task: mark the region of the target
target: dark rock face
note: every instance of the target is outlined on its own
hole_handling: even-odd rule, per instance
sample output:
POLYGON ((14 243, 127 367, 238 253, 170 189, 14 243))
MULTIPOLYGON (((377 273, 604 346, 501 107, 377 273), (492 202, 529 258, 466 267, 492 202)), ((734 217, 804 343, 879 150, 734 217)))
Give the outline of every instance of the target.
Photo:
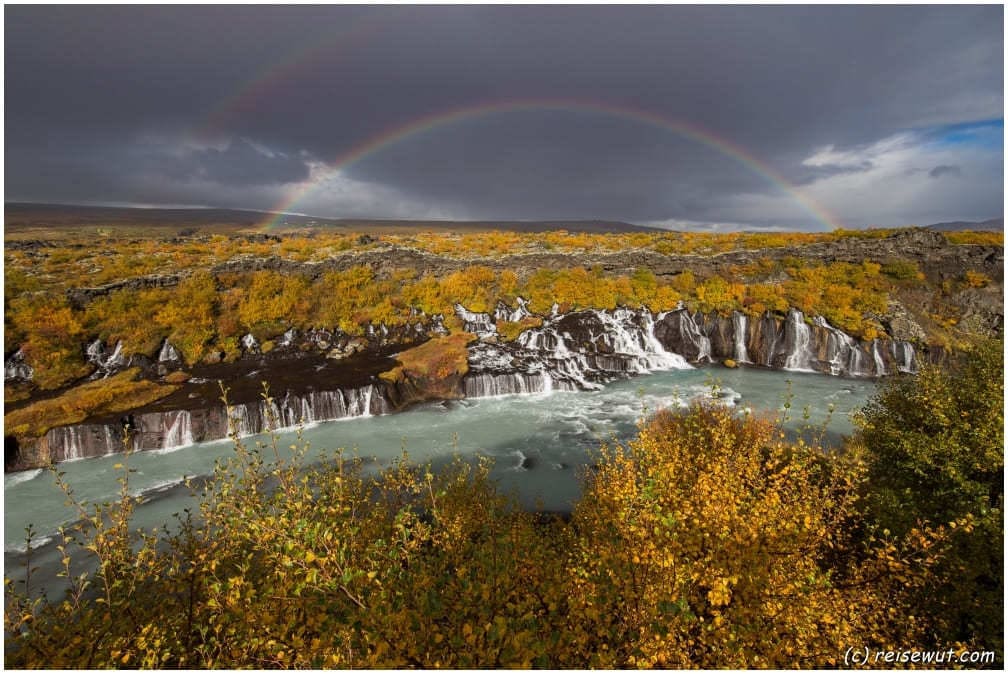
MULTIPOLYGON (((656 324, 655 335, 665 348, 684 357, 691 362, 711 362, 712 339, 701 329, 696 318, 685 309, 681 309, 661 315, 656 324)), ((697 316, 702 324, 705 320, 703 315, 698 313, 697 316)), ((713 333, 723 338, 722 332, 714 329, 713 333)))
MULTIPOLYGON (((699 326, 710 341, 710 356, 716 360, 730 359, 740 363, 749 363, 777 369, 817 372, 830 375, 860 377, 877 377, 902 372, 916 372, 916 351, 910 341, 892 339, 858 340, 831 326, 820 316, 809 321, 798 309, 791 309, 784 318, 767 313, 756 321, 736 311, 729 317, 713 314, 697 317, 694 323, 699 326)), ((695 340, 690 323, 681 320, 668 322, 669 314, 658 322, 666 328, 658 336, 671 351, 679 343, 695 340), (675 329, 681 322, 686 326, 678 333, 675 329)))

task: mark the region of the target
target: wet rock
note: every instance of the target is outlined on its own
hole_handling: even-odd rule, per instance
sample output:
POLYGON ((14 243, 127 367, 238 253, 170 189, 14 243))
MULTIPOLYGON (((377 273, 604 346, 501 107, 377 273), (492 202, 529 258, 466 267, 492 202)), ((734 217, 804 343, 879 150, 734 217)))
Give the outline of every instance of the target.
POLYGON ((657 322, 655 328, 655 335, 665 348, 672 352, 680 354, 691 362, 709 362, 711 358, 711 340, 703 332, 698 325, 694 317, 685 309, 665 313, 657 322))
POLYGON ((241 347, 246 355, 257 355, 261 353, 261 347, 260 343, 253 334, 248 333, 241 338, 240 343, 241 347))
POLYGON ((15 382, 20 381, 26 382, 32 380, 34 373, 33 369, 26 363, 23 351, 19 349, 5 360, 5 381, 15 382))

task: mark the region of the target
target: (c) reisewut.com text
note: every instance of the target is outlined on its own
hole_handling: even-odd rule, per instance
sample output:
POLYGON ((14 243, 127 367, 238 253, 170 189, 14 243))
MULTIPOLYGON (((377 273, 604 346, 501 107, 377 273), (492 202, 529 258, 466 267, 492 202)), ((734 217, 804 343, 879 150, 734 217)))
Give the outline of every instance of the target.
POLYGON ((889 665, 920 664, 951 665, 978 665, 994 663, 995 655, 993 651, 975 651, 965 650, 957 651, 953 649, 937 650, 873 650, 868 647, 857 648, 851 647, 845 652, 844 661, 845 666, 867 666, 871 667, 889 665))

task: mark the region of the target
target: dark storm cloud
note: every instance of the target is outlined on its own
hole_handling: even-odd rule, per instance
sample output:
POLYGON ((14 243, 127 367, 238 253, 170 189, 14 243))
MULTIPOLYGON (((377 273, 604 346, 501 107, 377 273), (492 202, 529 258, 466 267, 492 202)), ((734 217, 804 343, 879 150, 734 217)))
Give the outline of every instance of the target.
POLYGON ((959 166, 940 165, 933 168, 929 171, 929 176, 932 178, 939 178, 944 175, 953 175, 957 176, 961 175, 961 170, 959 166))
MULTIPOLYGON (((587 111, 530 110, 472 117, 406 137, 343 168, 338 186, 318 189, 304 201, 330 215, 401 214, 410 208, 476 217, 519 218, 599 217, 637 221, 688 220, 814 226, 774 176, 799 184, 851 226, 869 221, 846 202, 871 203, 876 174, 890 164, 886 139, 905 133, 918 138, 899 145, 907 166, 963 167, 992 158, 964 147, 940 156, 926 141, 929 129, 1000 118, 1003 110, 1002 15, 999 7, 748 7, 676 6, 569 7, 475 6, 41 7, 5 7, 6 199, 177 203, 266 208, 308 176, 310 162, 334 162, 370 140, 427 116, 498 102, 564 98, 637 111, 705 129, 705 141, 627 117, 587 111), (807 163, 827 147, 846 164, 807 163)), ((943 206, 959 219, 996 216, 966 211, 1002 202, 999 171, 986 182, 943 206)), ((928 218, 893 206, 892 219, 928 218)))
POLYGON ((186 181, 204 180, 225 185, 260 185, 299 182, 309 178, 310 169, 304 159, 270 152, 257 148, 243 138, 229 143, 224 149, 210 148, 195 150, 165 163, 166 173, 170 178, 186 181))

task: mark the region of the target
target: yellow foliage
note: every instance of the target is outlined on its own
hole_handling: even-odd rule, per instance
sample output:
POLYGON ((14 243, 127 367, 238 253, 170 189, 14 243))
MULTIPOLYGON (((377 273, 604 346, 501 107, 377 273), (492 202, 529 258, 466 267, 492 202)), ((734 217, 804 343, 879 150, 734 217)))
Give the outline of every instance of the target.
POLYGON ((467 345, 474 340, 475 336, 469 333, 460 332, 433 339, 396 355, 398 366, 390 371, 381 373, 381 377, 389 381, 400 381, 407 378, 417 381, 430 382, 463 375, 468 371, 467 345))
POLYGON ((50 428, 81 422, 90 416, 123 412, 149 403, 164 397, 177 390, 177 386, 160 384, 146 380, 136 380, 140 369, 134 368, 108 378, 86 383, 58 396, 34 402, 6 414, 4 418, 5 433, 41 438, 50 428))

